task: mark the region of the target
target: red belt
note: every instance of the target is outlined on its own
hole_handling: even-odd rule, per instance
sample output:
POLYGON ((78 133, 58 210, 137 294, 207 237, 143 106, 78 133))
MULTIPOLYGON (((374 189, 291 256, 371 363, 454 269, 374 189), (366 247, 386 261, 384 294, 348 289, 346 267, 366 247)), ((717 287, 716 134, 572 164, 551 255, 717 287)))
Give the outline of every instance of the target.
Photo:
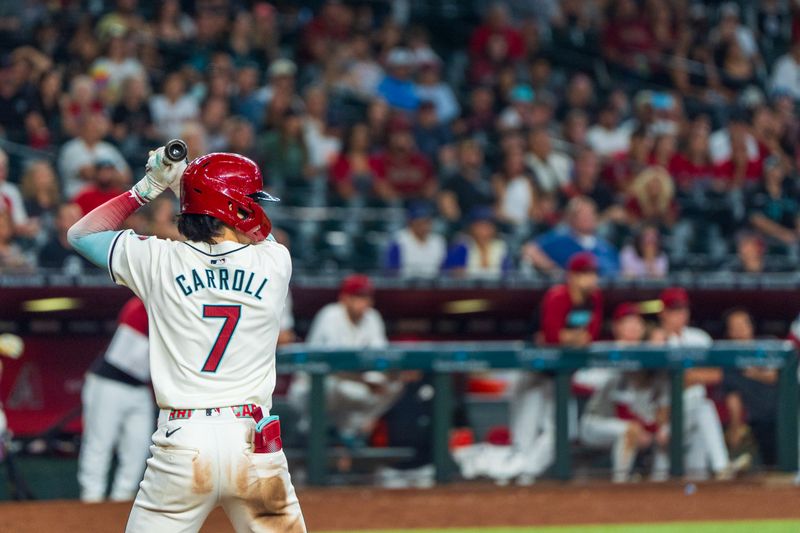
POLYGON ((168 420, 170 421, 174 420, 187 419, 195 415, 203 415, 208 417, 220 415, 221 409, 231 409, 236 418, 252 418, 259 422, 263 416, 261 408, 255 404, 244 404, 221 408, 191 409, 174 409, 170 410, 168 420))

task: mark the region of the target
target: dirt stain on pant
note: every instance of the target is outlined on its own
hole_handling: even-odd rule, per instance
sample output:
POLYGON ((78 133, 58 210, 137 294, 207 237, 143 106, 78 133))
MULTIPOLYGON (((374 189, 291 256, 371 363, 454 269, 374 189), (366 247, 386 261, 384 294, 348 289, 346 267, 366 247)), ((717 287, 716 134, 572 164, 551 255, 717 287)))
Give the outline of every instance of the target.
POLYGON ((287 533, 305 533, 306 529, 300 512, 295 501, 290 501, 286 484, 280 475, 268 477, 259 477, 257 471, 253 465, 246 461, 239 466, 237 473, 236 484, 239 494, 243 499, 258 531, 263 531, 287 533), (251 481, 251 471, 257 479, 251 481))
POLYGON ((196 494, 205 494, 210 493, 213 489, 212 470, 210 461, 203 461, 200 457, 194 457, 192 464, 193 469, 192 488, 192 492, 196 494))

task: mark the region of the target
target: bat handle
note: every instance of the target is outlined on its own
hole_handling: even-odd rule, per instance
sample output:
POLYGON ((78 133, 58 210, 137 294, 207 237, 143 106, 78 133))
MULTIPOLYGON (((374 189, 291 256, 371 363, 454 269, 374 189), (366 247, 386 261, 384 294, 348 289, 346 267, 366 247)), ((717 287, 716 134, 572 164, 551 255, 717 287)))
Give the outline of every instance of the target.
POLYGON ((174 139, 167 142, 165 146, 165 154, 166 158, 173 162, 179 162, 184 160, 187 158, 188 150, 187 145, 182 139, 174 139))

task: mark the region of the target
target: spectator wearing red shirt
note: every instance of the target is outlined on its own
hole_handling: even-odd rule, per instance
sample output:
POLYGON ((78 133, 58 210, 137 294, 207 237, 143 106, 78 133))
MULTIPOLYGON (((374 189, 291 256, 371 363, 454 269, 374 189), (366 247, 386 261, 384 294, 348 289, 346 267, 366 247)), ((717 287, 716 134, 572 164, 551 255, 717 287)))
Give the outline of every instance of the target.
POLYGON ((574 347, 582 347, 599 338, 602 322, 602 297, 598 287, 597 262, 593 254, 586 252, 579 252, 570 259, 567 268, 566 283, 550 288, 545 294, 541 306, 540 336, 543 343, 547 344, 574 347))
POLYGON ((653 145, 653 140, 644 127, 640 127, 631 134, 628 152, 615 155, 606 166, 603 171, 604 181, 618 193, 626 193, 636 175, 642 170, 647 167, 653 145))
POLYGON ((738 188, 747 183, 756 182, 761 176, 763 172, 763 163, 770 151, 754 137, 750 131, 749 114, 745 109, 734 109, 731 113, 727 126, 711 134, 709 143, 712 160, 715 164, 717 175, 728 184, 728 188, 738 188))
POLYGON ((671 159, 668 168, 678 188, 685 191, 690 189, 698 182, 710 181, 717 176, 717 170, 712 162, 709 147, 709 135, 708 128, 697 124, 690 131, 684 148, 671 159))
POLYGON ((471 62, 471 77, 476 82, 483 82, 492 81, 502 66, 521 60, 525 53, 525 42, 521 33, 510 24, 508 8, 503 4, 498 2, 487 11, 484 23, 474 30, 470 38, 469 51, 471 62))
POLYGON ((602 46, 605 57, 611 62, 629 69, 638 71, 647 70, 658 54, 658 46, 651 29, 642 16, 634 0, 617 0, 612 7, 612 14, 603 36, 602 46))
POLYGON ((98 160, 95 164, 95 171, 94 182, 82 190, 73 200, 80 208, 83 215, 88 213, 97 207, 114 198, 123 192, 121 187, 123 178, 112 162, 108 160, 98 160))
POLYGON ((375 176, 374 192, 382 201, 391 202, 399 200, 430 199, 435 195, 437 188, 432 165, 422 153, 417 150, 409 124, 404 121, 396 121, 390 128, 387 150, 370 158, 369 166, 375 176))
POLYGON ((350 38, 354 19, 352 8, 346 5, 341 0, 327 0, 319 12, 303 30, 302 43, 303 59, 313 62, 321 61, 327 57, 333 46, 344 43, 350 38))
POLYGON ((331 167, 329 173, 331 184, 334 191, 338 198, 344 201, 349 201, 358 195, 361 191, 369 190, 373 187, 374 175, 369 163, 370 134, 368 125, 362 122, 354 124, 346 135, 343 148, 331 167))

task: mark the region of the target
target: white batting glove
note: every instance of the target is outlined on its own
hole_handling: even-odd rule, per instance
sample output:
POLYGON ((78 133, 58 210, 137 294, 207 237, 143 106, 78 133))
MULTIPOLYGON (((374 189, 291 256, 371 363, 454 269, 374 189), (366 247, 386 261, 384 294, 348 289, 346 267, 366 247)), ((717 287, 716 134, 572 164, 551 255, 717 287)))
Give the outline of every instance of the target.
POLYGON ((22 353, 24 348, 24 344, 21 338, 12 334, 0 334, 0 355, 6 356, 15 359, 19 358, 22 353))
POLYGON ((165 190, 175 184, 180 188, 180 179, 187 166, 187 161, 173 162, 165 157, 165 147, 159 147, 158 149, 149 152, 149 158, 146 167, 146 173, 144 177, 134 185, 133 189, 137 195, 146 202, 152 201, 165 190))

